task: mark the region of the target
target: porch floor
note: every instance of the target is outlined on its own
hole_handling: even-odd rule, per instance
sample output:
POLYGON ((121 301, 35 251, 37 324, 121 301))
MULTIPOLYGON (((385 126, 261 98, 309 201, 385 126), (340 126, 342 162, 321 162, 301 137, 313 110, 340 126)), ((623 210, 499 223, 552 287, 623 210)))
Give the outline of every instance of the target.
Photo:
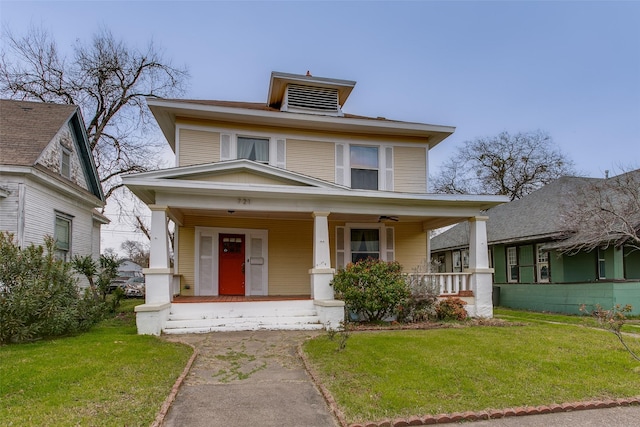
POLYGON ((310 295, 273 296, 231 296, 227 295, 215 296, 184 296, 180 295, 175 297, 172 302, 175 303, 217 303, 240 302, 250 302, 273 301, 307 300, 311 299, 310 295))

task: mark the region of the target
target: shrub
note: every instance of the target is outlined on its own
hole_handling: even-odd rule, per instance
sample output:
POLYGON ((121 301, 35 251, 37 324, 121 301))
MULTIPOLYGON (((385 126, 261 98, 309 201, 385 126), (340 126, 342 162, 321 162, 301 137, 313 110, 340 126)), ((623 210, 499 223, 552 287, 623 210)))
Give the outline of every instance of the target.
POLYGON ((101 305, 97 304, 90 298, 80 298, 76 280, 69 264, 54 257, 54 243, 51 237, 45 238, 45 247, 32 245, 21 250, 14 242, 11 234, 0 232, 0 317, 0 343, 29 341, 40 337, 59 335, 70 333, 87 328, 101 318, 103 311, 101 305))
POLYGON ((346 308, 351 311, 362 315, 368 321, 379 321, 396 313, 397 308, 405 304, 410 295, 409 287, 402 274, 402 266, 397 262, 386 262, 369 258, 358 262, 354 264, 350 263, 347 267, 336 274, 332 282, 338 298, 344 300, 346 308))
POLYGON ((459 298, 455 297, 449 297, 445 299, 440 300, 436 308, 436 312, 438 320, 465 320, 468 316, 466 311, 464 307, 467 303, 459 298))
POLYGON ((400 307, 398 314, 398 320, 402 322, 421 322, 436 318, 436 309, 440 290, 438 284, 425 275, 426 272, 435 270, 435 268, 428 269, 426 263, 415 268, 412 274, 408 276, 408 281, 410 292, 410 296, 404 305, 400 307))

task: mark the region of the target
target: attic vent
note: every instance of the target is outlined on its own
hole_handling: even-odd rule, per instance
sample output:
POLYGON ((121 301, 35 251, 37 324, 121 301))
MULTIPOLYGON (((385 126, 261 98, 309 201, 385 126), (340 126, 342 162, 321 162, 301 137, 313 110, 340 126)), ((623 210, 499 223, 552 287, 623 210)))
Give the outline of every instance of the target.
POLYGON ((329 88, 290 84, 287 87, 286 96, 282 111, 294 111, 301 108, 304 112, 337 115, 342 115, 338 101, 338 90, 334 88, 329 88))

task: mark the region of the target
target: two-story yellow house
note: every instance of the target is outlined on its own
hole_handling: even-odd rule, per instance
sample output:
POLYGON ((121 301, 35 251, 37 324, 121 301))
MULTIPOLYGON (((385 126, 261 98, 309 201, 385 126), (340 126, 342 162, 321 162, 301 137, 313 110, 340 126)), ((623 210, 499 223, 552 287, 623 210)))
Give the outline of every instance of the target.
MULTIPOLYGON (((427 194, 429 150, 453 133, 453 127, 357 116, 341 111, 356 82, 274 72, 271 76, 267 102, 257 103, 195 100, 147 99, 148 104, 175 155, 176 165, 172 168, 127 176, 122 181, 152 210, 150 267, 146 271, 146 303, 136 308, 139 333, 200 332, 219 330, 336 327, 345 315, 342 301, 336 301, 330 283, 337 268, 367 257, 399 261, 408 273, 429 259, 428 230, 470 219, 470 258, 465 287, 470 315, 492 317, 491 274, 488 263, 484 210, 507 201, 501 196, 427 194), (171 266, 167 219, 175 223, 173 262, 171 266)), ((461 288, 451 285, 451 277, 442 279, 444 294, 456 294, 461 288)))

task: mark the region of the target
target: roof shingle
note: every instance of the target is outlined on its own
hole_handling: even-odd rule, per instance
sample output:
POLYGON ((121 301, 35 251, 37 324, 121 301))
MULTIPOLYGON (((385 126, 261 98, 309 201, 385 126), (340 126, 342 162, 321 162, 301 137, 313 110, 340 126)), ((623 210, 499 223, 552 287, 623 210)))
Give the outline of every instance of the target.
POLYGON ((61 128, 77 110, 77 106, 37 102, 9 100, 0 100, 0 163, 5 165, 28 166, 34 165, 40 154, 61 128))

